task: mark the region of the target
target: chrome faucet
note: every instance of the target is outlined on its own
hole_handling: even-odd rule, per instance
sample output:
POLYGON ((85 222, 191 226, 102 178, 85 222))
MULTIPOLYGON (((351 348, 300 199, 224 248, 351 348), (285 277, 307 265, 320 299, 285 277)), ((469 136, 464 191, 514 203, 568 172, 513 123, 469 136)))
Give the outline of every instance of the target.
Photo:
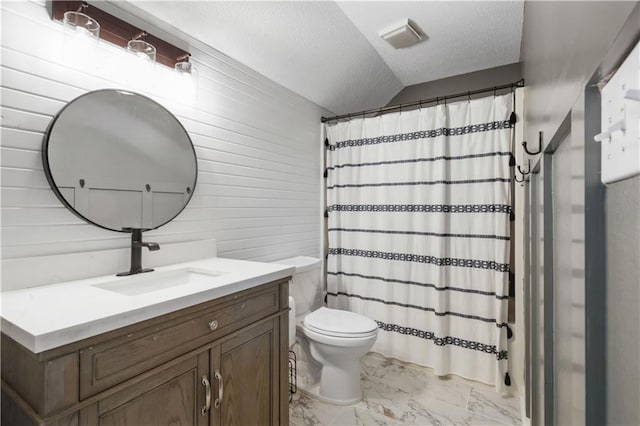
POLYGON ((150 268, 142 268, 141 263, 141 251, 142 247, 146 247, 150 251, 156 251, 160 249, 159 243, 151 242, 142 242, 142 233, 145 229, 133 228, 123 228, 123 231, 127 232, 131 232, 131 265, 129 271, 118 273, 117 276, 124 276, 154 271, 150 268))

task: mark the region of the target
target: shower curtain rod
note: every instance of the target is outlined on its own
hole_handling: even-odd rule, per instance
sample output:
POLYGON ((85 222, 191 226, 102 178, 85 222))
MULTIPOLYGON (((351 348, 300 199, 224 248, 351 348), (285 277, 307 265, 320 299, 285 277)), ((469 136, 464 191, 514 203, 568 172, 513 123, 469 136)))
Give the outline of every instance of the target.
POLYGON ((416 101, 404 104, 401 104, 353 113, 338 115, 331 117, 322 117, 320 122, 325 123, 331 121, 366 115, 375 113, 384 114, 402 108, 416 106, 421 106, 429 103, 442 101, 445 102, 449 99, 457 98, 466 96, 470 96, 483 93, 507 89, 512 89, 519 87, 524 87, 524 78, 512 83, 470 91, 457 93, 455 94, 416 101))

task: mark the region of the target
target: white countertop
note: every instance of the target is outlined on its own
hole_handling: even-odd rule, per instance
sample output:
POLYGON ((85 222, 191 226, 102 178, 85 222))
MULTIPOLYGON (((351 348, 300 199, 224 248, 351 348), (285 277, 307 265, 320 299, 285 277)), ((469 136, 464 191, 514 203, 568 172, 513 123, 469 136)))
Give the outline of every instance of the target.
POLYGON ((129 325, 292 275, 295 269, 291 266, 218 258, 212 258, 157 268, 153 272, 127 277, 106 276, 6 292, 1 293, 1 326, 4 333, 34 353, 42 352, 129 325), (118 286, 118 281, 123 281, 123 289, 127 285, 124 280, 148 281, 153 278, 171 275, 171 271, 186 269, 201 273, 208 279, 198 279, 178 285, 146 292, 138 295, 128 295, 98 287, 107 283, 118 286), (211 277, 206 277, 207 273, 213 273, 211 277))

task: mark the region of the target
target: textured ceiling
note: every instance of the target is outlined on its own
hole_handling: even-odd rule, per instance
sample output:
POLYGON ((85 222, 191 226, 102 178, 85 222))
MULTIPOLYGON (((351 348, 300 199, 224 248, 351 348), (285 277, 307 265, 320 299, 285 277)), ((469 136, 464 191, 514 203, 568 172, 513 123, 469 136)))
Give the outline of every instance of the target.
POLYGON ((136 1, 135 6, 183 31, 330 111, 340 113, 363 108, 374 108, 387 102, 404 87, 371 45, 334 2, 264 2, 136 1))
POLYGON ((518 62, 522 26, 523 0, 491 2, 480 1, 466 2, 377 2, 287 1, 283 2, 261 1, 256 2, 240 1, 219 2, 209 1, 130 1, 132 6, 181 30, 328 110, 338 114, 383 106, 405 86, 506 64, 518 62), (378 32, 405 18, 411 19, 428 36, 427 40, 405 49, 395 50, 378 38, 378 32))
POLYGON ((404 86, 410 85, 513 63, 519 62, 523 17, 523 9, 524 1, 494 1, 372 2, 339 2, 338 5, 379 54, 404 86), (378 32, 407 18, 411 19, 428 38, 411 47, 396 50, 378 36, 378 32))

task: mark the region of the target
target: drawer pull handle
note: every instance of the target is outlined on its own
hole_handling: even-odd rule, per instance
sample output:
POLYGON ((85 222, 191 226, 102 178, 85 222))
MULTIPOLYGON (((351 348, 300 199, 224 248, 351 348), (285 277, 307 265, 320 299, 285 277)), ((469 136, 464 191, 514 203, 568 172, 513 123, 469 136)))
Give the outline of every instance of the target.
POLYGON ((211 386, 207 376, 203 376, 202 379, 202 383, 205 387, 205 404, 202 408, 201 411, 201 415, 205 415, 210 409, 211 405, 211 386))
POLYGON ((215 331, 218 327, 218 325, 219 325, 217 320, 213 320, 208 324, 211 331, 215 331))
POLYGON ((219 408, 223 397, 223 382, 222 377, 219 371, 217 369, 214 374, 214 378, 219 381, 218 382, 218 397, 214 402, 214 406, 215 408, 219 408))

